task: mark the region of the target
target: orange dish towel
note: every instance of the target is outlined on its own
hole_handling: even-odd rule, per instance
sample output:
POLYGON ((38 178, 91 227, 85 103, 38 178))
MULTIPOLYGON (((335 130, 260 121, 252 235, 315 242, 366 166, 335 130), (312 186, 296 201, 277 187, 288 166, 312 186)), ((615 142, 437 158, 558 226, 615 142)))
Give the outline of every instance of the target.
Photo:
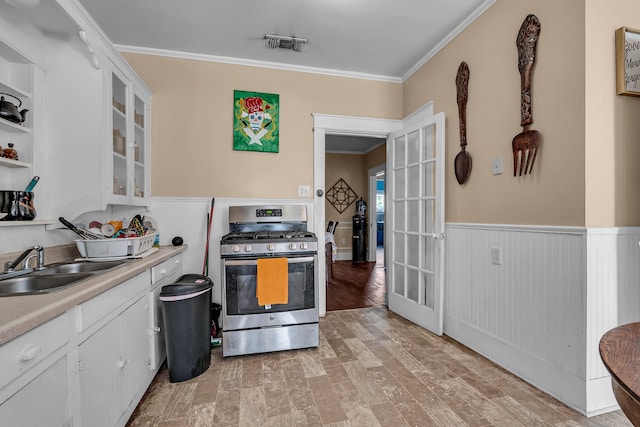
POLYGON ((275 304, 288 304, 288 263, 287 258, 259 258, 257 261, 257 271, 256 294, 259 306, 265 306, 275 304))

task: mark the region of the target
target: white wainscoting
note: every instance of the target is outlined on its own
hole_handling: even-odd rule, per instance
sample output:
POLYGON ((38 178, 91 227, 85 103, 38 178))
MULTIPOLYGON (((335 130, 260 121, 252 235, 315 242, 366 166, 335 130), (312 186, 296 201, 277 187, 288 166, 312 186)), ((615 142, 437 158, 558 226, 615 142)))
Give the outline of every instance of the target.
POLYGON ((617 409, 608 374, 599 357, 598 342, 606 331, 618 325, 640 320, 640 268, 639 227, 619 228, 602 228, 518 226, 449 223, 446 228, 446 259, 444 332, 585 415, 593 415, 617 409), (492 247, 502 251, 502 265, 497 265, 492 262, 492 247))

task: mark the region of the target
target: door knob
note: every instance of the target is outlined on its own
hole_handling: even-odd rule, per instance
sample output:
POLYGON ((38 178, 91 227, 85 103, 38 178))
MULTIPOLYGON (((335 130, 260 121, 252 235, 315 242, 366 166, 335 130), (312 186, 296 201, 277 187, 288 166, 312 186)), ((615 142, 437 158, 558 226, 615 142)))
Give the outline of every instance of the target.
POLYGON ((322 189, 318 189, 316 192, 316 194, 318 197, 322 197, 323 195, 324 194, 322 189))

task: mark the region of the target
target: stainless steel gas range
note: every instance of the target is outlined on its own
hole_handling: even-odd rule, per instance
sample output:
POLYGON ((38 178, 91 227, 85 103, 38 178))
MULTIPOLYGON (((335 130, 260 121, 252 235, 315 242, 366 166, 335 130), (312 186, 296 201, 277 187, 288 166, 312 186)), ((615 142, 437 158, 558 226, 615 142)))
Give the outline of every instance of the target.
POLYGON ((270 206, 229 206, 229 233, 221 238, 222 290, 223 357, 229 356, 304 348, 317 347, 319 342, 318 319, 318 289, 315 279, 317 264, 317 237, 307 230, 307 211, 304 205, 274 205, 270 206), (266 291, 277 291, 287 295, 279 301, 270 305, 268 297, 259 301, 257 293, 265 291, 265 287, 272 287, 266 291))

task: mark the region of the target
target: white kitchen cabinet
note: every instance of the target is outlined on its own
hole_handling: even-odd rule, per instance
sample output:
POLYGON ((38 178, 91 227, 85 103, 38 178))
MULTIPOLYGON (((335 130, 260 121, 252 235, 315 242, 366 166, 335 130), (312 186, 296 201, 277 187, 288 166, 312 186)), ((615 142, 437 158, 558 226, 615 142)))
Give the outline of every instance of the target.
POLYGON ((147 304, 145 298, 140 298, 131 306, 100 329, 79 346, 80 370, 81 421, 83 425, 112 427, 116 425, 126 409, 130 406, 142 387, 146 387, 146 380, 148 376, 149 351, 146 343, 147 337, 147 304))
MULTIPOLYGON (((40 3, 26 12, 5 2, 0 2, 0 92, 19 97, 22 103, 21 109, 28 109, 25 123, 19 125, 0 118, 0 147, 5 148, 12 142, 19 155, 19 161, 0 158, 0 190, 23 190, 34 175, 43 177, 35 190, 36 222, 20 221, 19 226, 36 225, 42 220, 63 216, 71 220, 87 212, 107 210, 110 205, 133 206, 148 206, 150 202, 150 117, 151 91, 117 51, 77 0, 56 0, 40 3), (114 150, 114 132, 121 131, 124 145, 114 150)), ((48 220, 53 223, 47 229, 61 228, 59 222, 48 220)), ((9 102, 18 103, 15 99, 5 96, 9 102)))
POLYGON ((163 286, 173 283, 182 275, 182 253, 151 268, 151 291, 149 296, 150 316, 150 321, 152 326, 150 334, 150 345, 151 351, 150 364, 149 368, 155 372, 158 370, 166 358, 166 340, 164 328, 164 319, 162 305, 159 296, 163 286))
POLYGON ((110 204, 149 206, 150 201, 150 134, 149 127, 150 107, 150 93, 140 88, 128 79, 113 63, 109 63, 105 75, 106 99, 108 103, 106 116, 109 132, 105 146, 106 169, 103 177, 105 201, 110 204))
POLYGON ((151 292, 153 276, 153 289, 160 289, 163 283, 174 282, 182 272, 182 253, 178 253, 165 260, 75 306, 71 307, 64 313, 5 343, 0 348, 0 426, 94 426, 121 427, 125 425, 160 367, 165 356, 156 356, 157 363, 151 361, 152 347, 158 343, 150 339, 152 330, 159 320, 153 313, 151 292))
POLYGON ((140 294, 140 290, 148 290, 149 282, 149 275, 147 271, 110 290, 81 305, 81 317, 86 313, 95 313, 94 307, 120 307, 114 312, 96 316, 89 315, 87 320, 81 319, 78 329, 92 332, 96 327, 100 327, 80 344, 78 350, 78 369, 80 393, 80 420, 81 425, 106 426, 123 425, 126 419, 120 420, 124 416, 129 416, 155 373, 149 371, 150 350, 148 345, 149 317, 148 293, 140 294), (133 292, 138 294, 133 302, 125 297, 133 292))
POLYGON ((87 425, 111 427, 115 425, 120 415, 120 395, 119 391, 121 366, 119 340, 120 328, 119 321, 115 319, 100 329, 88 339, 80 345, 79 350, 80 359, 79 363, 80 395, 81 402, 80 407, 80 425, 87 425))
POLYGON ((3 184, 3 189, 23 190, 24 180, 28 180, 32 168, 33 154, 33 142, 34 104, 33 97, 34 79, 37 73, 36 66, 18 52, 14 50, 0 38, 0 96, 4 98, 4 102, 9 102, 17 107, 19 111, 28 110, 25 114, 26 120, 22 123, 15 123, 0 116, 0 149, 8 148, 11 143, 18 154, 17 160, 0 157, 0 180, 3 184))
POLYGON ((0 425, 7 426, 33 427, 40 426, 71 426, 68 411, 66 380, 66 358, 62 357, 0 406, 0 425))
POLYGON ((61 315, 0 347, 0 386, 0 425, 28 427, 33 426, 62 426, 68 424, 70 417, 67 389, 66 346, 70 339, 69 320, 68 315, 61 315))
POLYGON ((147 342, 149 329, 148 316, 149 309, 147 297, 141 298, 120 316, 120 344, 121 354, 120 358, 121 370, 121 382, 120 405, 122 412, 131 405, 135 408, 138 402, 133 400, 143 387, 146 391, 146 381, 150 374, 149 370, 150 350, 147 342))

